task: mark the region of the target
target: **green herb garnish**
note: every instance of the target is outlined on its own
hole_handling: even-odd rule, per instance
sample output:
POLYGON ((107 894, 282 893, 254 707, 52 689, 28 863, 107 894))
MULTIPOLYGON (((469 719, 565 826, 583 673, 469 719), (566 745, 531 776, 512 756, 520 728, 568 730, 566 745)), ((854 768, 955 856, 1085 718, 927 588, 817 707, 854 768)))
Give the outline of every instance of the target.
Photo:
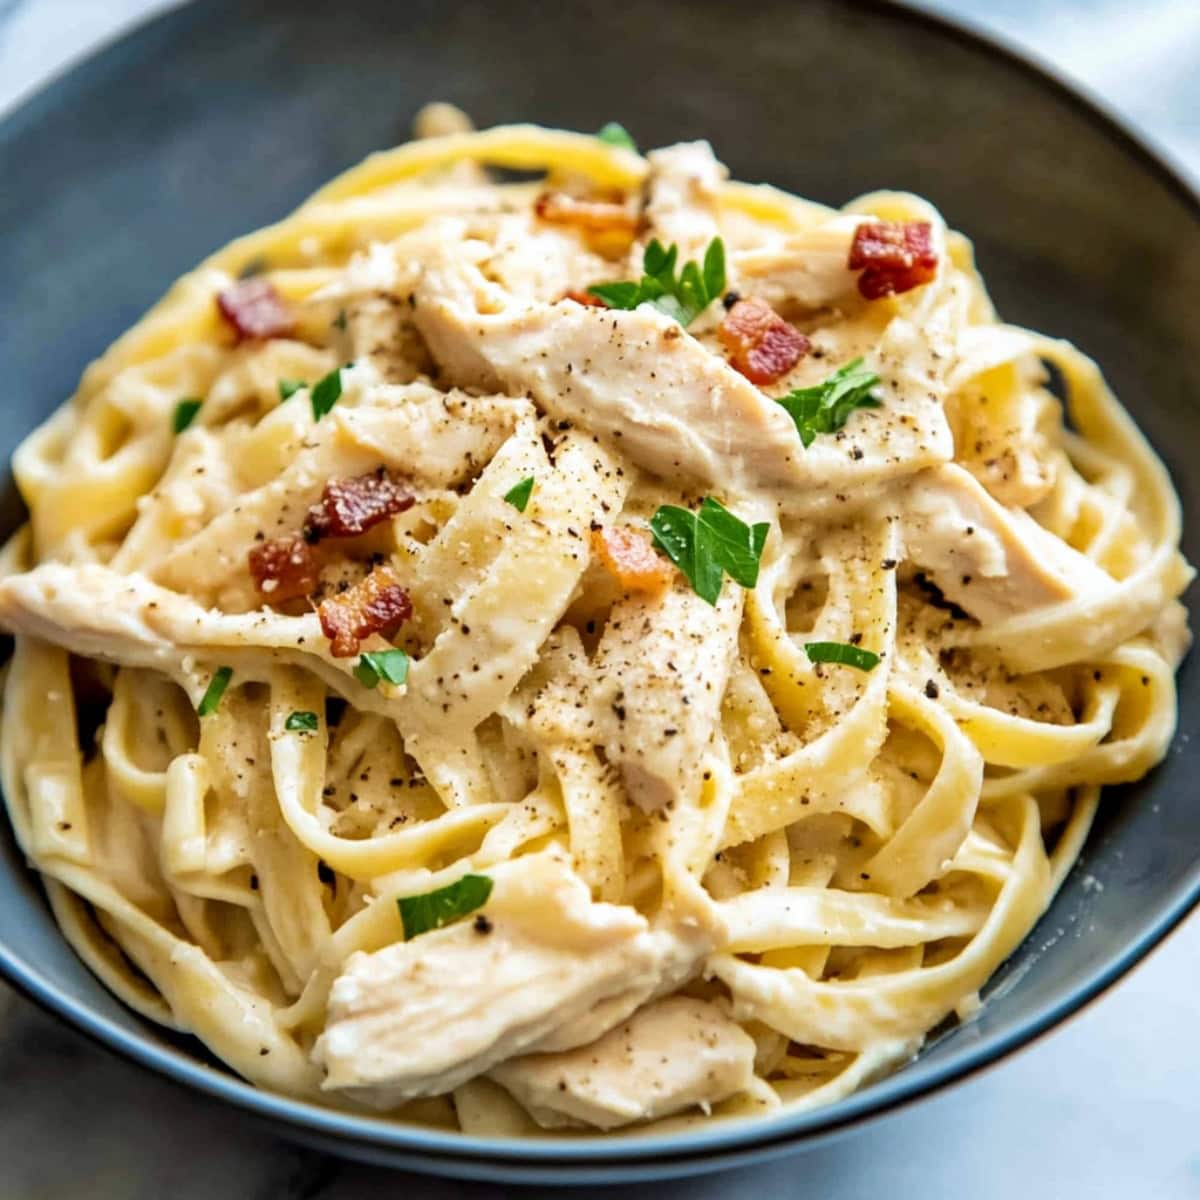
POLYGON ((711 497, 704 500, 698 513, 672 505, 661 506, 651 519, 650 525, 656 545, 683 571, 697 594, 714 606, 720 594, 724 571, 743 587, 754 587, 757 581, 760 560, 769 529, 769 523, 747 525, 711 497))
POLYGON ((192 422, 202 406, 203 401, 198 398, 186 398, 178 403, 174 411, 172 423, 173 431, 177 435, 183 432, 192 422))
POLYGON ((363 653, 353 671, 356 678, 367 688, 375 688, 382 679, 394 685, 401 685, 406 682, 409 668, 409 655, 402 649, 397 648, 391 650, 363 653))
POLYGON ((637 145, 633 138, 623 126, 616 122, 608 122, 596 135, 602 142, 621 148, 637 153, 637 145))
POLYGON ((833 642, 810 642, 805 644, 806 653, 812 663, 826 663, 848 665, 863 671, 871 671, 880 661, 880 655, 852 644, 833 642))
POLYGON ((345 332, 347 325, 347 317, 345 309, 341 309, 331 324, 340 331, 345 332))
POLYGON ((795 423, 803 444, 807 448, 818 434, 835 432, 844 426, 852 412, 860 408, 878 408, 882 403, 873 390, 880 381, 878 375, 865 366, 861 356, 842 366, 823 382, 812 387, 794 390, 776 400, 788 411, 795 423))
POLYGON ((332 409, 342 394, 341 372, 343 368, 339 367, 325 376, 313 386, 310 392, 311 405, 314 421, 318 421, 332 409))
POLYGON ((679 248, 673 243, 668 251, 656 238, 644 250, 642 279, 637 282, 624 281, 588 287, 588 292, 600 299, 610 308, 630 310, 648 302, 686 327, 725 290, 725 253, 722 239, 714 238, 707 247, 702 268, 694 261, 687 262, 677 276, 675 270, 679 248))
POLYGON ((278 389, 281 401, 286 401, 297 392, 308 386, 306 381, 291 379, 280 379, 278 382, 278 389))
POLYGON ((520 512, 524 514, 534 486, 534 477, 530 476, 522 480, 511 488, 504 496, 504 500, 520 512))
POLYGON ((297 732, 317 732, 319 725, 317 714, 311 711, 292 711, 286 719, 284 727, 286 731, 297 732))
POLYGON ((492 891, 494 881, 486 875, 467 874, 452 884, 421 895, 399 898, 398 905, 406 941, 426 932, 443 927, 484 906, 492 891))
POLYGON ((213 675, 197 708, 198 715, 202 717, 208 716, 215 712, 232 677, 233 671, 232 667, 221 665, 213 675))

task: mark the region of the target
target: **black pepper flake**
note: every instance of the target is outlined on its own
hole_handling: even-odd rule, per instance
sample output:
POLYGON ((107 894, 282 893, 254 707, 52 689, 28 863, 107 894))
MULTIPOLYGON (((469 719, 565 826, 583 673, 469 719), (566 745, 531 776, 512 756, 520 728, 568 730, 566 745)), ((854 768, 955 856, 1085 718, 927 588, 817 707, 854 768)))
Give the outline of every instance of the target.
POLYGON ((486 915, 480 913, 474 918, 473 927, 476 932, 481 935, 487 935, 492 931, 493 925, 486 915))
POLYGON ((936 700, 939 696, 940 692, 938 685, 933 679, 928 679, 924 686, 924 693, 926 697, 932 700, 936 700))
POLYGON ((884 570, 893 570, 897 565, 897 560, 893 558, 887 558, 881 561, 881 568, 884 570))

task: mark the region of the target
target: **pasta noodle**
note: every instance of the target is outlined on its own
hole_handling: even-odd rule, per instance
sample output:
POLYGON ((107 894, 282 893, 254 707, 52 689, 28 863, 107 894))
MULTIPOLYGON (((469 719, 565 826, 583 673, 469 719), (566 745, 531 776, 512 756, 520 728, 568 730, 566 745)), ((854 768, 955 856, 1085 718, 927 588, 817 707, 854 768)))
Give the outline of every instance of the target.
POLYGON ((144 1017, 193 1033, 248 1081, 289 1094, 484 1134, 679 1124, 831 1102, 912 1056, 935 1024, 973 1010, 981 987, 1042 914, 1081 848, 1102 786, 1138 779, 1162 758, 1175 728, 1174 670, 1186 648, 1179 505, 1166 472, 1090 360, 1069 345, 998 322, 964 240, 917 196, 879 192, 835 212, 767 187, 730 182, 703 142, 640 155, 622 140, 519 126, 476 132, 457 110, 431 105, 413 142, 348 170, 280 223, 237 240, 199 266, 85 372, 77 394, 17 449, 13 471, 31 514, 0 559, 0 622, 17 636, 4 684, 0 774, 12 824, 67 938, 104 983, 144 1017), (1065 403, 1048 389, 1046 363, 1063 379, 1065 403))

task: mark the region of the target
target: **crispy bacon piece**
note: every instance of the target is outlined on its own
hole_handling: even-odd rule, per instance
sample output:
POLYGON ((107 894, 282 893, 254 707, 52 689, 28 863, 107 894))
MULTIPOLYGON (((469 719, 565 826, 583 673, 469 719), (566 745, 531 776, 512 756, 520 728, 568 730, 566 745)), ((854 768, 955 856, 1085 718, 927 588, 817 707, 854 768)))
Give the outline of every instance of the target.
POLYGON ((655 552, 648 536, 642 531, 625 526, 610 526, 592 530, 590 543, 597 558, 614 577, 625 591, 659 596, 671 584, 672 567, 655 552))
POLYGON ((265 339, 289 334, 294 329, 294 320, 284 301, 270 281, 261 277, 252 277, 240 281, 221 291, 217 297, 217 305, 220 313, 232 326, 240 339, 265 339))
POLYGON ((385 567, 376 567, 371 574, 345 592, 322 601, 318 608, 318 615, 323 633, 330 639, 332 654, 336 657, 348 657, 358 653, 362 640, 376 633, 391 634, 412 615, 413 609, 409 596, 392 571, 385 567))
POLYGON ((604 308, 608 307, 603 300, 585 291, 577 290, 569 290, 563 295, 562 299, 571 301, 586 306, 604 308))
POLYGON ((549 223, 571 225, 593 233, 623 232, 631 235, 637 230, 638 216, 623 204, 611 201, 579 199, 562 192, 544 192, 535 203, 535 212, 538 218, 549 223))
POLYGON ((862 223, 856 229, 848 260, 849 270, 863 270, 857 282, 860 293, 870 300, 903 293, 929 282, 936 277, 938 257, 931 240, 932 230, 929 222, 885 222, 862 223))
POLYGON ((718 331, 722 343, 730 353, 732 365, 753 383, 761 385, 773 383, 793 368, 810 349, 811 344, 805 336, 784 320, 765 302, 756 298, 737 301, 727 313, 718 331))
POLYGON ((341 538, 357 536, 389 517, 410 508, 415 502, 415 497, 382 467, 360 476, 331 480, 326 484, 320 501, 309 508, 303 530, 306 539, 314 543, 324 537, 341 538))
POLYGON ((249 570, 258 591, 273 604, 310 594, 317 586, 319 579, 319 566, 312 548, 303 537, 293 535, 273 539, 254 546, 249 553, 249 570))

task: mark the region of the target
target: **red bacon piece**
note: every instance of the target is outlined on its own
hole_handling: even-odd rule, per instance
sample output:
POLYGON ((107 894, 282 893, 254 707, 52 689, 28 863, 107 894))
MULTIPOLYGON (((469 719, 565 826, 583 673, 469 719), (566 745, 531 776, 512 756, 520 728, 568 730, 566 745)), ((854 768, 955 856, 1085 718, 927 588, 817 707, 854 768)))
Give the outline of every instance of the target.
POLYGON ((607 308, 605 302, 598 297, 591 294, 585 291, 573 290, 568 290, 561 299, 569 300, 581 305, 592 307, 607 308))
POLYGON ((286 536, 266 541, 253 547, 249 553, 249 570, 257 589, 270 603, 275 604, 309 594, 316 589, 319 579, 319 566, 311 546, 301 536, 286 536))
POLYGON ((269 280, 259 277, 254 277, 237 282, 220 292, 217 297, 217 305, 220 313, 232 326, 240 339, 265 339, 289 334, 294 329, 294 320, 284 301, 269 280))
POLYGON ((809 339, 780 317, 766 302, 756 298, 736 301, 724 318, 718 332, 722 343, 730 353, 732 366, 750 380, 759 385, 773 383, 793 368, 810 348, 809 339))
POLYGON ((849 269, 862 271, 857 283, 860 293, 869 300, 900 294, 932 281, 936 275, 938 256, 932 245, 932 228, 929 222, 886 222, 863 223, 856 228, 848 260, 849 269))
POLYGON ((632 234, 637 230, 638 216, 623 204, 611 201, 579 199, 562 192, 544 192, 535 203, 535 212, 538 218, 549 223, 571 225, 592 232, 602 233, 621 232, 632 234))
POLYGON ((674 569, 655 552, 648 536, 639 530, 625 526, 611 526, 591 531, 591 543, 598 560, 615 578, 625 591, 659 596, 670 584, 674 569))
POLYGON ((320 501, 309 508, 304 527, 304 536, 312 543, 324 537, 341 538, 357 536, 389 517, 410 508, 415 502, 415 497, 383 468, 360 476, 331 480, 326 484, 320 501))
POLYGON ((331 653, 336 657, 349 657, 359 652, 361 641, 376 633, 391 634, 412 615, 413 609, 409 595, 392 572, 385 567, 377 567, 365 578, 345 592, 322 601, 318 608, 318 615, 323 633, 331 641, 331 653))

